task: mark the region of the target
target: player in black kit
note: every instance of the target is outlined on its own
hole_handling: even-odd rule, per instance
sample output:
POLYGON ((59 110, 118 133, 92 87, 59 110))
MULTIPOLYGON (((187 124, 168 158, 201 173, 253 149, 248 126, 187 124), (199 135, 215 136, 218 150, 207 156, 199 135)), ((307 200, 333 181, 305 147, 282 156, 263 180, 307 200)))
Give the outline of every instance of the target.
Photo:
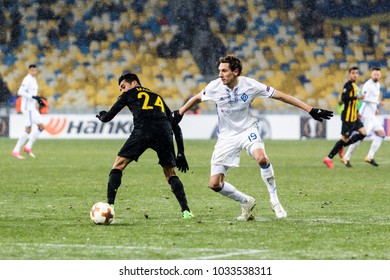
MULTIPOLYGON (((341 132, 341 139, 337 141, 332 149, 329 153, 328 156, 323 159, 323 161, 328 168, 334 168, 332 160, 334 156, 342 150, 344 146, 348 146, 356 142, 364 139, 366 135, 366 131, 358 115, 358 100, 363 98, 366 96, 363 94, 357 95, 358 89, 356 82, 359 75, 359 71, 358 67, 354 66, 349 69, 349 81, 344 85, 343 90, 341 97, 341 101, 344 103, 344 108, 341 114, 342 127, 341 132), (352 133, 356 131, 356 135, 352 133)), ((347 167, 352 167, 349 165, 347 164, 347 167)))
POLYGON ((128 164, 134 160, 137 161, 146 149, 150 148, 156 151, 165 176, 169 184, 180 205, 183 219, 190 219, 194 216, 189 209, 183 185, 181 181, 176 174, 175 169, 175 165, 182 172, 186 172, 189 168, 184 153, 183 135, 180 128, 177 123, 172 124, 172 115, 171 111, 161 96, 142 86, 139 79, 136 74, 130 73, 125 73, 120 76, 118 82, 122 93, 108 112, 104 111, 100 111, 96 116, 101 122, 108 122, 114 118, 126 105, 133 115, 134 128, 131 134, 118 153, 111 171, 110 171, 107 190, 107 202, 113 206, 117 191, 121 184, 122 173, 128 164), (173 139, 173 132, 175 136, 178 152, 176 159, 173 139))

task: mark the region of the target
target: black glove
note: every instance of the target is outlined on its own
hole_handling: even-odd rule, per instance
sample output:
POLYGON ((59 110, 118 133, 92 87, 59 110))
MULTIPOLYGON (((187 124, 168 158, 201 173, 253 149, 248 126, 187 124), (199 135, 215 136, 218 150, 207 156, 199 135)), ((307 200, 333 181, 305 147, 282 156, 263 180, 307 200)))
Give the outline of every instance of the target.
POLYGON ((97 117, 101 122, 102 120, 107 113, 107 111, 101 111, 96 115, 96 119, 97 117))
POLYGON ((179 110, 176 110, 172 112, 172 124, 176 125, 179 124, 183 117, 184 116, 180 115, 179 110))
POLYGON ((40 108, 46 107, 45 103, 43 102, 41 97, 37 96, 32 96, 33 99, 37 100, 38 104, 39 104, 40 108))
POLYGON ((330 111, 317 108, 312 108, 310 112, 308 113, 312 116, 311 117, 320 122, 321 122, 325 119, 327 120, 334 116, 332 111, 330 111))
POLYGON ((189 167, 185 156, 184 153, 179 153, 177 154, 176 163, 176 167, 177 167, 179 171, 186 173, 187 170, 189 170, 189 167))

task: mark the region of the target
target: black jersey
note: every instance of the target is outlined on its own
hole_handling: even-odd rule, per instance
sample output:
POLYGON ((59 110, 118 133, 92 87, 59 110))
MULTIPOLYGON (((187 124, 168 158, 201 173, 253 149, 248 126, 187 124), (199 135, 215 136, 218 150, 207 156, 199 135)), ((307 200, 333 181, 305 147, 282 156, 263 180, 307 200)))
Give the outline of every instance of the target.
POLYGON ((161 96, 145 87, 138 86, 125 92, 119 96, 117 100, 101 121, 107 122, 114 118, 126 105, 131 112, 133 116, 134 128, 142 127, 146 124, 151 122, 155 123, 160 121, 164 121, 171 122, 171 111, 161 96))
POLYGON ((358 107, 358 103, 357 94, 358 88, 355 82, 351 81, 349 81, 344 85, 342 95, 342 101, 344 104, 344 108, 341 114, 341 120, 344 122, 355 122, 357 119, 358 107))
MULTIPOLYGON (((103 122, 108 122, 114 118, 123 108, 127 106, 131 112, 133 116, 134 129, 130 137, 121 150, 120 155, 124 157, 135 159, 143 153, 144 149, 149 147, 174 154, 174 149, 171 145, 172 141, 172 130, 174 132, 178 153, 184 154, 184 142, 181 127, 177 124, 172 124, 172 112, 160 95, 144 87, 138 86, 127 91, 120 95, 110 110, 99 119, 103 122), (155 143, 146 143, 151 137, 155 143), (132 149, 134 154, 130 155, 127 152, 132 149)), ((160 159, 169 157, 163 156, 160 159)))

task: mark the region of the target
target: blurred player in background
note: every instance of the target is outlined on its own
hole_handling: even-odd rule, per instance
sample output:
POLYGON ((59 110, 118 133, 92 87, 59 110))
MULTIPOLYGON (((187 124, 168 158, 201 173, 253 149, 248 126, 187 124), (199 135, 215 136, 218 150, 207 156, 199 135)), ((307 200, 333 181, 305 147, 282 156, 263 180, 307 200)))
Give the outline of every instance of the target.
POLYGON ((342 150, 344 146, 347 146, 361 140, 365 138, 366 134, 366 131, 362 123, 358 117, 358 100, 364 98, 364 93, 357 96, 358 88, 356 82, 359 75, 359 71, 358 67, 354 66, 349 69, 349 81, 345 83, 342 93, 341 98, 344 105, 343 110, 341 114, 342 128, 341 133, 341 139, 337 141, 327 157, 324 158, 323 161, 328 168, 334 168, 332 160, 334 156, 342 150), (359 133, 353 134, 356 130, 359 133))
POLYGON ((23 80, 21 85, 18 91, 18 95, 21 96, 21 111, 23 114, 25 121, 25 130, 18 140, 12 152, 12 156, 19 159, 23 159, 25 157, 21 155, 20 151, 25 142, 28 140, 27 144, 23 147, 23 151, 27 153, 30 157, 35 158, 35 156, 32 151, 32 147, 34 143, 37 139, 39 135, 45 128, 43 123, 42 118, 37 106, 42 107, 46 106, 41 97, 38 96, 38 84, 36 78, 37 73, 38 75, 38 69, 35 64, 31 64, 29 67, 27 76, 23 80), (37 125, 39 129, 35 129, 32 134, 32 125, 37 125))
POLYGON ((253 219, 251 211, 257 203, 254 198, 238 190, 231 184, 225 181, 228 170, 234 167, 238 167, 240 162, 240 151, 245 150, 256 162, 259 166, 261 176, 269 191, 271 206, 277 218, 286 218, 287 214, 278 199, 273 167, 265 151, 264 144, 259 132, 258 120, 252 110, 252 102, 256 97, 271 98, 290 104, 306 111, 315 119, 321 122, 325 119, 329 119, 334 115, 331 111, 316 109, 290 95, 286 94, 252 79, 241 76, 242 68, 241 60, 234 56, 227 56, 219 60, 219 78, 210 82, 203 90, 193 97, 178 110, 174 112, 174 122, 179 122, 187 111, 201 102, 210 100, 216 103, 219 122, 218 140, 215 146, 211 161, 211 173, 209 184, 211 189, 226 197, 239 202, 241 206, 241 215, 235 218, 240 221, 245 221, 253 219))
POLYGON ((175 165, 180 171, 185 172, 189 169, 184 153, 184 146, 182 133, 178 124, 171 125, 172 115, 171 111, 164 101, 161 96, 141 86, 139 78, 134 73, 125 73, 119 77, 118 83, 120 88, 121 94, 115 103, 108 112, 102 110, 96 117, 103 122, 109 122, 127 105, 133 116, 134 128, 131 134, 118 153, 113 166, 110 172, 107 189, 107 202, 112 205, 114 204, 118 188, 121 184, 122 172, 130 162, 135 161, 144 153, 146 149, 150 148, 156 151, 166 179, 170 185, 173 192, 180 205, 183 219, 190 219, 194 216, 189 208, 184 188, 182 183, 175 171, 175 165), (173 134, 174 132, 178 150, 176 159, 173 141, 173 134))
MULTIPOLYGON (((373 139, 371 144, 370 149, 367 155, 364 159, 365 162, 369 163, 374 166, 379 166, 377 162, 374 159, 375 152, 379 149, 385 137, 385 131, 383 126, 381 122, 377 117, 379 113, 378 106, 379 105, 383 106, 384 104, 380 97, 380 83, 378 82, 381 76, 380 68, 372 68, 371 75, 370 79, 365 82, 362 88, 362 92, 365 96, 362 100, 362 105, 359 111, 362 117, 362 121, 368 135, 374 132, 373 139)), ((349 146, 344 158, 344 162, 347 167, 352 167, 350 161, 351 156, 353 152, 357 147, 361 141, 359 141, 349 146)))

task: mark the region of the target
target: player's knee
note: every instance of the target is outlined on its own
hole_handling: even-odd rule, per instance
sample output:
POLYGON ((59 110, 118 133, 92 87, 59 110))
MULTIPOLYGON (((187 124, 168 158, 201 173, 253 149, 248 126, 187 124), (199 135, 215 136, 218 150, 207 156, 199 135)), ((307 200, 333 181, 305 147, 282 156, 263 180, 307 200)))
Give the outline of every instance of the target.
POLYGON ((171 166, 167 167, 169 166, 164 166, 163 169, 164 175, 167 181, 169 182, 169 180, 173 177, 177 177, 175 170, 175 168, 171 166))
POLYGON ((214 191, 217 192, 221 190, 222 188, 221 183, 219 181, 215 180, 212 180, 212 178, 209 182, 209 188, 214 191))
POLYGON ((261 166, 267 166, 269 163, 269 159, 265 156, 260 156, 262 157, 255 158, 256 162, 261 166))

